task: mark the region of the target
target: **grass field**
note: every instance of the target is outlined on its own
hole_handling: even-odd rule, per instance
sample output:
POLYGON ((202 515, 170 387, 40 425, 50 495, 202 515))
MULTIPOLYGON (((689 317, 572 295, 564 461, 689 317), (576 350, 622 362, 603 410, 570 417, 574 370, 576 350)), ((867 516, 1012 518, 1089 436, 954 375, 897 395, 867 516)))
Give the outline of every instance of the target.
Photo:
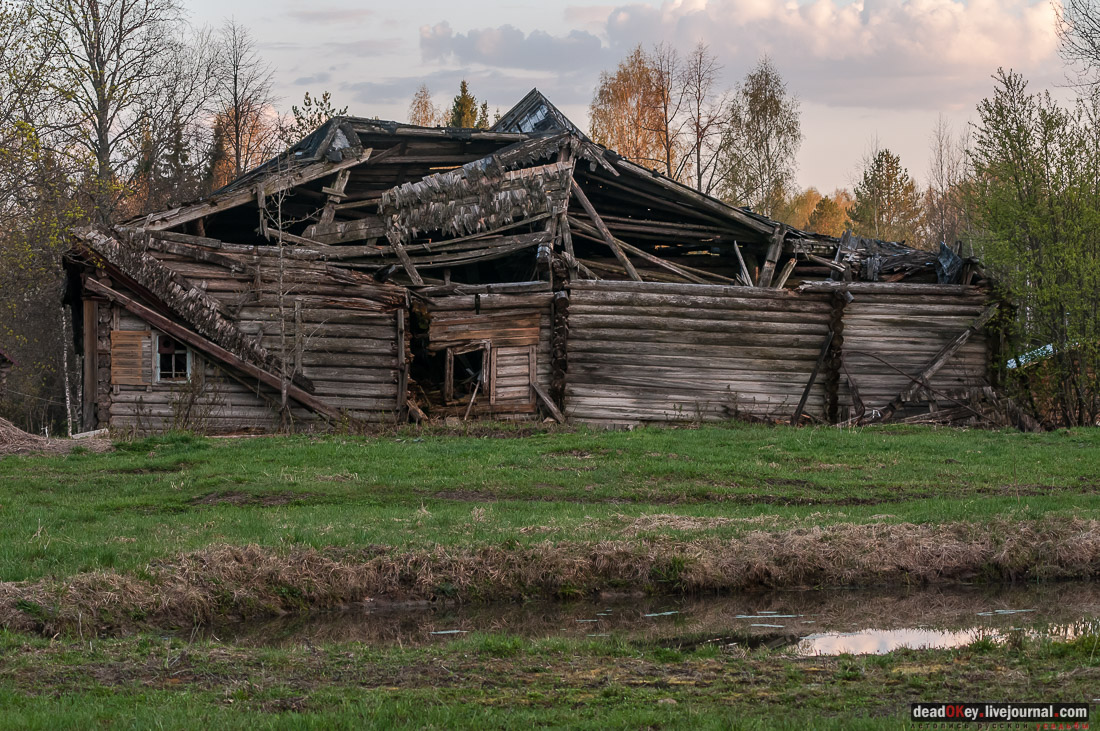
POLYGON ((735 426, 614 432, 593 431, 524 433, 503 427, 483 436, 434 435, 426 432, 374 438, 332 436, 211 439, 182 435, 120 443, 113 453, 0 459, 0 581, 63 577, 96 569, 139 570, 150 561, 217 543, 263 545, 274 549, 385 546, 396 549, 570 540, 590 541, 647 532, 638 519, 658 514, 729 520, 696 521, 689 530, 653 522, 647 534, 735 537, 746 531, 841 523, 937 523, 1036 518, 1053 515, 1100 518, 1100 429, 1040 434, 900 428, 853 430, 735 426))
POLYGON ((369 437, 339 435, 216 439, 177 435, 118 443, 114 452, 0 459, 0 672, 0 727, 84 727, 106 723, 137 727, 487 727, 898 728, 911 699, 1090 700, 1100 674, 1100 641, 1091 632, 1067 643, 1029 638, 1008 646, 983 643, 952 651, 901 651, 880 657, 796 658, 779 653, 662 647, 613 638, 589 641, 478 634, 430 647, 377 647, 351 643, 276 649, 170 639, 160 628, 206 619, 335 606, 366 597, 489 600, 587 595, 601 590, 683 592, 870 582, 1022 580, 1100 576, 1100 430, 1076 430, 1042 434, 913 428, 797 429, 737 425, 614 432, 478 425, 465 435, 424 430, 369 437))
POLYGON ((1091 702, 1100 678, 1100 637, 1089 633, 1066 643, 1027 639, 1004 646, 981 640, 956 650, 900 650, 887 655, 798 658, 778 652, 709 648, 686 650, 614 640, 522 639, 500 634, 474 635, 429 648, 378 648, 355 644, 257 649, 149 636, 88 641, 53 641, 0 632, 0 722, 6 728, 87 728, 98 726, 149 728, 519 728, 906 729, 910 701, 1091 702))

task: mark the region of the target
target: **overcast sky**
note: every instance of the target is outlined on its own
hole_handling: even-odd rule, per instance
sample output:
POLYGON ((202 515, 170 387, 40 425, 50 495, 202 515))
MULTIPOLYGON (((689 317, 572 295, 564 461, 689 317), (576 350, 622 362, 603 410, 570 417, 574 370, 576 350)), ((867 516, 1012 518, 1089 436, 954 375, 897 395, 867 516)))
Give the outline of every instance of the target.
POLYGON ((196 24, 219 24, 230 15, 250 28, 263 55, 274 66, 276 89, 286 110, 306 92, 332 91, 334 102, 356 115, 405 120, 414 89, 426 82, 438 104, 448 103, 465 77, 475 95, 503 112, 535 86, 577 123, 587 129, 587 108, 600 70, 611 70, 638 42, 648 47, 665 40, 685 52, 704 40, 721 60, 725 86, 735 86, 761 55, 767 53, 801 103, 804 139, 799 158, 799 183, 827 192, 855 181, 860 160, 875 140, 896 152, 914 175, 924 182, 931 130, 942 113, 957 130, 965 127, 978 101, 992 92, 991 75, 1001 66, 1023 72, 1035 89, 1065 86, 1065 73, 1058 56, 1053 9, 1049 0, 642 0, 627 4, 517 0, 366 2, 359 0, 184 0, 196 24))

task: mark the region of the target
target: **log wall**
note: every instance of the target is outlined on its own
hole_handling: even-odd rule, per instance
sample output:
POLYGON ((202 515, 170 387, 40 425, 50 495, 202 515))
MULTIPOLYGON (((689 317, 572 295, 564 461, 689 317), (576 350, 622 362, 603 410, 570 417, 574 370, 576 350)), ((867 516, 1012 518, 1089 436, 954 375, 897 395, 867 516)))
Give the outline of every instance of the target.
MULTIPOLYGON (((240 257, 242 266, 233 267, 160 252, 158 260, 214 300, 223 315, 248 339, 265 349, 280 364, 285 357, 289 369, 311 383, 313 395, 357 421, 389 424, 402 418, 406 403, 401 381, 407 367, 407 335, 402 324, 404 312, 378 297, 379 286, 357 281, 347 281, 310 262, 288 261, 282 274, 271 256, 240 257)), ((120 307, 100 306, 99 329, 100 368, 97 377, 97 423, 147 432, 186 427, 211 433, 245 429, 270 430, 284 424, 279 412, 280 394, 272 388, 241 384, 228 369, 204 360, 199 368, 201 391, 195 393, 180 384, 117 385, 111 383, 111 330, 151 330, 150 326, 120 307)), ((320 417, 291 400, 289 425, 306 426, 320 417)))
MULTIPOLYGON (((564 403, 566 416, 584 422, 609 425, 645 422, 721 420, 749 416, 772 420, 790 420, 820 358, 823 364, 808 395, 804 413, 815 420, 830 421, 847 418, 853 404, 844 369, 850 374, 868 408, 882 408, 912 381, 904 373, 917 374, 945 344, 968 327, 988 303, 988 296, 974 287, 939 288, 922 285, 851 285, 851 302, 829 287, 806 292, 726 286, 576 280, 570 288, 564 403), (834 334, 833 345, 823 348, 831 328, 834 334)), ((988 385, 989 358, 986 338, 979 332, 931 379, 934 389, 957 390, 988 385)))
MULTIPOLYGON (((595 281, 573 282, 569 302, 565 403, 565 416, 581 421, 606 424, 663 421, 723 420, 749 415, 765 418, 789 417, 796 407, 828 333, 833 304, 831 294, 798 295, 787 291, 724 286, 595 281)), ((805 411, 823 417, 826 407, 825 389, 819 380, 811 390, 805 411)))

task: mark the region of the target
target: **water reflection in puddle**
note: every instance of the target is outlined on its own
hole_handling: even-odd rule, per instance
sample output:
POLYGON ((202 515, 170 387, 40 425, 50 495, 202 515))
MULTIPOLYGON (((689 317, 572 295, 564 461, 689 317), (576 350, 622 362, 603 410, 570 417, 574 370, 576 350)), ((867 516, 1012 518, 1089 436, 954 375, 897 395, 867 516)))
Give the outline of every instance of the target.
POLYGON ((907 590, 793 591, 673 600, 666 598, 609 598, 599 603, 579 602, 511 604, 474 607, 365 603, 344 611, 203 629, 208 638, 245 645, 286 645, 359 642, 375 645, 412 645, 455 641, 472 633, 504 633, 533 638, 553 637, 612 638, 645 645, 689 649, 707 645, 784 649, 803 655, 876 654, 903 648, 946 648, 966 645, 983 638, 999 643, 1017 634, 1070 639, 1086 631, 1095 632, 1100 611, 1100 583, 1062 583, 1045 585, 907 590))

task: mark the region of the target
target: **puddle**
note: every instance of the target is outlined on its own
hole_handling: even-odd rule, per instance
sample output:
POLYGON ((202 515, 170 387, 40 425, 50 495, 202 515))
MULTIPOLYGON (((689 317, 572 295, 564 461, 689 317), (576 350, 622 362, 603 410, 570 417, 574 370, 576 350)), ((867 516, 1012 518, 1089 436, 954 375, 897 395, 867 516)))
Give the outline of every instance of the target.
POLYGON ((563 637, 612 638, 645 646, 690 649, 706 646, 783 649, 800 655, 879 654, 902 648, 948 648, 966 645, 982 638, 1001 643, 1018 634, 1068 639, 1100 628, 1100 583, 1059 583, 1055 584, 972 588, 963 587, 898 590, 791 591, 680 599, 658 598, 622 598, 599 602, 548 602, 467 607, 449 605, 365 603, 343 611, 266 621, 203 628, 200 633, 208 639, 250 646, 278 646, 348 642, 376 645, 414 645, 457 641, 471 633, 504 633, 533 638, 563 637))

